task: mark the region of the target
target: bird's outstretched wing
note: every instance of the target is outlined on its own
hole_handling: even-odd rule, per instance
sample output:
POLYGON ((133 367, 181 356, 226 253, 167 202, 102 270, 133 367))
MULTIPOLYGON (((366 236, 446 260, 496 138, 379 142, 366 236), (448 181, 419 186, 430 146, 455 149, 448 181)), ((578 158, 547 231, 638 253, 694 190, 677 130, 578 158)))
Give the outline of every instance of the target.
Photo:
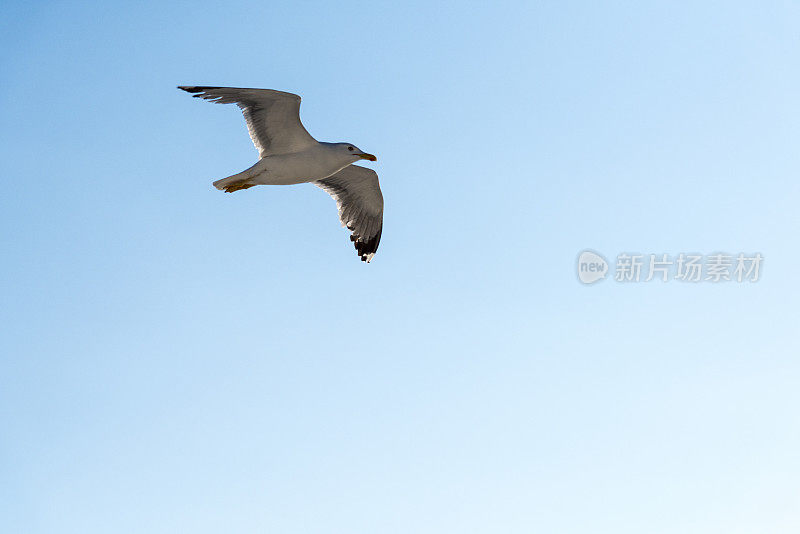
POLYGON ((377 175, 373 170, 355 165, 351 165, 328 177, 313 183, 323 189, 336 200, 340 218, 342 225, 347 227, 352 233, 350 237, 362 261, 370 262, 378 247, 382 233, 383 211, 384 203, 377 175))
POLYGON ((178 88, 193 94, 193 96, 221 104, 234 103, 241 109, 247 124, 250 136, 261 158, 269 155, 296 152, 316 142, 300 122, 299 111, 301 100, 300 96, 290 93, 265 89, 199 86, 179 86, 178 88))

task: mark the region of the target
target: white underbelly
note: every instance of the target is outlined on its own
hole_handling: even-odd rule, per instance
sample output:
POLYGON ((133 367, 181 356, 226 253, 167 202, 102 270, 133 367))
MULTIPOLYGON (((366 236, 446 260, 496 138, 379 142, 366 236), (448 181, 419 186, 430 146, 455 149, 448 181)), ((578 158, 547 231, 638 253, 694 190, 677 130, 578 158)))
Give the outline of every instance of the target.
POLYGON ((255 184, 272 185, 290 185, 316 181, 327 177, 343 168, 338 165, 310 157, 301 153, 269 156, 262 159, 247 171, 252 171, 251 179, 255 184))

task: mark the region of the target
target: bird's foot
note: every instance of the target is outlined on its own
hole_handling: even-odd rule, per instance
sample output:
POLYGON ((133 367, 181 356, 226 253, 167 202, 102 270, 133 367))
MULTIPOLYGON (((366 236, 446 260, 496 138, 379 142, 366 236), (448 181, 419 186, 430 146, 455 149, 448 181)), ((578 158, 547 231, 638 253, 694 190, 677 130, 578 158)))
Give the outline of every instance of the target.
POLYGON ((231 193, 240 190, 247 189, 253 187, 258 184, 248 183, 246 179, 240 181, 231 183, 225 186, 224 191, 227 193, 231 193))

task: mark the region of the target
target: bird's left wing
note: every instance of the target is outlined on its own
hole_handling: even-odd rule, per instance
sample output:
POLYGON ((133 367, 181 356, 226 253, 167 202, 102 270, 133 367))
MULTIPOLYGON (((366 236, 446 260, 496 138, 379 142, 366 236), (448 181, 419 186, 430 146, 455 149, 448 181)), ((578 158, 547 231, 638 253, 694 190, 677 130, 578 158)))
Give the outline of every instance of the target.
POLYGON ((347 227, 352 233, 350 237, 362 261, 370 262, 378 247, 382 233, 383 211, 384 204, 377 174, 373 170, 355 165, 351 165, 324 179, 313 183, 323 189, 336 200, 340 218, 342 225, 347 227))
POLYGON ((179 86, 178 88, 193 94, 193 96, 221 104, 234 103, 242 110, 251 139, 259 152, 260 159, 269 155, 295 152, 316 143, 315 139, 309 134, 301 122, 299 115, 301 99, 297 94, 265 89, 199 86, 179 86))

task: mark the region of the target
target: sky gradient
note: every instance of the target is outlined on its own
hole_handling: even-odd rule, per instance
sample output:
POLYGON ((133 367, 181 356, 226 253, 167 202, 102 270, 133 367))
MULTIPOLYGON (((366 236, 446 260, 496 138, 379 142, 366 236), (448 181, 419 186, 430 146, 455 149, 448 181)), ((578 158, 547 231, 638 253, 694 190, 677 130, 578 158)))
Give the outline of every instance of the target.
POLYGON ((107 3, 5 1, 0 11, 0 242, 3 251, 0 269, 0 531, 29 533, 462 533, 689 534, 794 533, 800 529, 800 344, 798 340, 800 7, 790 2, 606 2, 377 2, 107 3), (255 188, 225 196, 211 182, 247 168, 257 160, 238 109, 194 100, 174 86, 194 84, 274 88, 303 95, 302 120, 318 140, 351 142, 375 155, 386 207, 382 243, 371 265, 360 263, 326 193, 310 185, 255 188), (765 259, 758 283, 602 282, 586 287, 577 280, 575 258, 587 247, 614 259, 618 253, 761 253, 765 259))

